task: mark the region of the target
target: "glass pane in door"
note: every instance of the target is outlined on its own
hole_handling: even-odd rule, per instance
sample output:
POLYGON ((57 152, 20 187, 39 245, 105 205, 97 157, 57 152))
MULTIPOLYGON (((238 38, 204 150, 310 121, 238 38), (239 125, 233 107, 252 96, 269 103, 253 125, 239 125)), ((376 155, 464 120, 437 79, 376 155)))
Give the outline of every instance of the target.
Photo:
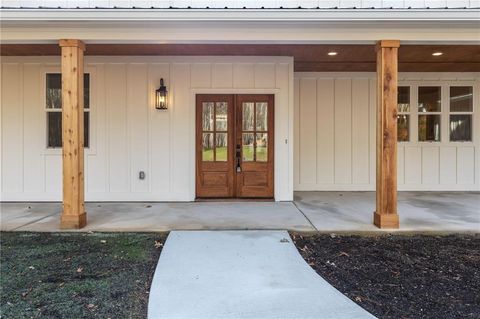
POLYGON ((254 133, 243 133, 242 136, 242 160, 245 161, 254 161, 254 133))
POLYGON ((213 125, 214 109, 214 103, 212 102, 206 102, 202 103, 202 129, 205 131, 213 131, 214 129, 213 125))
POLYGON ((268 134, 266 133, 257 133, 256 136, 256 161, 261 162, 267 162, 268 160, 268 134))
POLYGON ((228 113, 227 102, 217 102, 216 105, 216 115, 215 113, 216 129, 218 131, 226 131, 227 129, 228 117, 228 113))
POLYGON ((213 137, 213 133, 203 133, 202 136, 202 161, 213 161, 214 159, 214 148, 213 137))
POLYGON ((257 102, 256 105, 256 130, 260 131, 264 131, 268 130, 267 124, 268 120, 267 113, 267 103, 265 102, 257 102))
POLYGON ((227 161, 228 157, 228 147, 227 149, 228 144, 228 140, 227 133, 216 133, 216 145, 215 149, 216 155, 216 161, 227 161))
POLYGON ((252 102, 244 102, 242 105, 242 127, 243 131, 253 131, 254 129, 254 103, 252 102))

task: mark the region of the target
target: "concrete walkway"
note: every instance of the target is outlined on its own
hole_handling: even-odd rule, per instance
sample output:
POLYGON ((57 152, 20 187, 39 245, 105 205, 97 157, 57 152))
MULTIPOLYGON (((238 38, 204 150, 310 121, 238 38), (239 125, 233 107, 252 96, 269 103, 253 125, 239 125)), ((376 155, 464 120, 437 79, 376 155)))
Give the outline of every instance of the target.
MULTIPOLYGON (((86 203, 88 225, 80 231, 159 231, 182 230, 230 230, 265 229, 273 230, 284 229, 295 231, 351 232, 371 231, 382 232, 372 224, 375 201, 375 192, 295 192, 295 202, 216 202, 166 203, 86 203)), ((480 192, 399 192, 399 208, 401 231, 480 232, 480 192)), ((1 231, 59 231, 61 207, 61 203, 0 203, 1 231)))
POLYGON ((330 285, 306 264, 296 249, 286 231, 177 231, 171 232, 162 251, 152 284, 149 298, 148 315, 149 319, 158 319, 193 318, 198 319, 257 318, 328 319, 375 318, 330 285))

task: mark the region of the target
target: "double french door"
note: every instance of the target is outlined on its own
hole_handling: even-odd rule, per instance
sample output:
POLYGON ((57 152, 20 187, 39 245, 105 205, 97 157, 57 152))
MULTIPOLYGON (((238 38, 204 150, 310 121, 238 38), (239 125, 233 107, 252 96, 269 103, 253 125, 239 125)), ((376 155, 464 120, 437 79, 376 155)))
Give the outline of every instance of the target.
POLYGON ((197 94, 196 99, 196 197, 201 198, 273 198, 274 158, 274 96, 262 94, 237 95, 223 94, 197 94))

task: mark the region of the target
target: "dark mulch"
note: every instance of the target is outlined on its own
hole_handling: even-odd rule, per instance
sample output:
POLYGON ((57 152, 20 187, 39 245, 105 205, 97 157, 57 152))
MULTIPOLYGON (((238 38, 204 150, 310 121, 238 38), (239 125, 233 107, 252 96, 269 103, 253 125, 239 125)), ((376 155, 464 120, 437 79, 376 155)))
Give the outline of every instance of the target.
POLYGON ((304 236, 297 234, 291 235, 302 256, 322 277, 355 302, 379 318, 480 318, 480 235, 457 235, 439 236, 417 235, 350 236, 326 235, 304 236))
POLYGON ((166 234, 118 233, 16 233, 2 232, 1 236, 0 318, 145 318, 147 312, 148 294, 152 277, 166 234))

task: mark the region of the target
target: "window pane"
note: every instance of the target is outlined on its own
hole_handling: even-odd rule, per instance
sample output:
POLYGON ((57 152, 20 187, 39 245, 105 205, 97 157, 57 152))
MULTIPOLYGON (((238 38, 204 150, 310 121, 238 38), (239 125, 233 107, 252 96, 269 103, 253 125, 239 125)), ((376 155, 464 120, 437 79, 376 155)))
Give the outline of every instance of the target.
POLYGON ((254 134, 252 133, 243 133, 242 136, 242 155, 243 161, 253 161, 254 159, 254 134))
POLYGON ((398 105, 397 103, 398 112, 410 112, 410 87, 406 86, 402 86, 398 87, 398 105))
POLYGON ((227 103, 225 102, 217 102, 216 105, 216 116, 215 114, 216 120, 216 130, 219 131, 226 131, 227 129, 227 122, 228 116, 227 103))
POLYGON ((214 131, 213 127, 214 107, 214 103, 212 102, 203 102, 202 105, 202 129, 205 131, 214 131))
POLYGON ((268 129, 267 124, 268 120, 267 113, 268 108, 267 107, 267 103, 265 102, 257 102, 256 105, 256 130, 262 131, 266 131, 268 129))
POLYGON ((472 141, 472 115, 450 115, 450 141, 472 141))
POLYGON ((440 141, 440 122, 441 120, 440 115, 419 115, 418 124, 418 135, 419 141, 440 141))
POLYGON ((256 136, 256 161, 264 162, 268 161, 268 134, 266 133, 257 133, 256 136))
POLYGON ((61 79, 61 74, 46 74, 46 107, 54 109, 61 109, 62 105, 61 79))
POLYGON ((227 161, 228 157, 228 147, 227 149, 228 144, 228 140, 227 133, 216 133, 216 145, 215 149, 216 155, 216 161, 227 161))
POLYGON ((213 133, 203 133, 202 136, 202 160, 205 161, 212 161, 214 160, 213 156, 214 148, 213 137, 213 133))
POLYGON ((473 86, 464 86, 462 87, 450 87, 450 112, 473 112, 473 86))
POLYGON ((89 106, 90 98, 89 100, 90 94, 90 79, 89 74, 84 74, 84 108, 88 109, 90 105, 89 106))
POLYGON ((84 112, 84 147, 88 148, 89 146, 89 112, 84 112))
MULTIPOLYGON (((61 73, 47 73, 46 76, 46 108, 61 109, 62 107, 62 91, 61 93, 62 84, 61 73)), ((89 108, 90 96, 90 79, 89 74, 84 74, 84 108, 89 108)))
MULTIPOLYGON (((47 132, 48 136, 47 139, 47 147, 52 148, 62 148, 62 112, 47 112, 47 132)), ((89 147, 89 126, 90 128, 89 121, 89 112, 84 112, 84 147, 87 148, 89 147)))
POLYGON ((253 131, 254 129, 254 103, 250 102, 244 102, 242 105, 242 118, 243 124, 242 122, 242 127, 244 131, 253 131))
POLYGON ((441 112, 441 87, 430 86, 428 87, 418 87, 418 112, 441 112))
POLYGON ((47 147, 51 148, 62 147, 62 112, 47 112, 47 147))
POLYGON ((397 118, 397 140, 401 142, 409 141, 409 122, 410 124, 409 118, 410 120, 409 115, 398 115, 397 118))

